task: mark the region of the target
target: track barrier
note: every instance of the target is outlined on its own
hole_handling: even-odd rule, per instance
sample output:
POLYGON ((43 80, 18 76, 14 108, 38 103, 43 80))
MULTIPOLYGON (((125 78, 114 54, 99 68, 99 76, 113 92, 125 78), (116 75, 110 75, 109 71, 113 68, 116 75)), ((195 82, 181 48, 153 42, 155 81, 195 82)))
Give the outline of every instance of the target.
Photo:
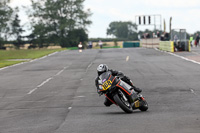
POLYGON ((123 48, 136 47, 140 47, 140 42, 123 42, 123 48))

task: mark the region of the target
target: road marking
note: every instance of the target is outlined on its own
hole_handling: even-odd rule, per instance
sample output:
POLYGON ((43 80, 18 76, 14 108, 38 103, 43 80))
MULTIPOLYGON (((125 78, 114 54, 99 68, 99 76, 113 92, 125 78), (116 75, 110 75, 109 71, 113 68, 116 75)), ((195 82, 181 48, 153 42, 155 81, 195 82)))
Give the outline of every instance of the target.
POLYGON ((91 62, 88 66, 86 70, 86 73, 91 66, 92 66, 93 62, 91 62))
POLYGON ((65 67, 54 76, 56 76, 60 75, 63 71, 69 67, 70 66, 66 67, 65 67))
POLYGON ((88 66, 89 69, 91 66, 92 66, 93 62, 91 62, 88 66))
POLYGON ((49 78, 43 82, 39 85, 38 84, 37 88, 41 87, 45 84, 49 82, 49 81, 53 79, 53 77, 49 78))
POLYGON ((37 87, 32 90, 28 92, 30 93, 26 93, 30 95, 31 94, 38 89, 37 87))
POLYGON ((191 93, 195 95, 197 95, 192 88, 191 90, 190 88, 191 93))
POLYGON ((182 56, 174 54, 175 53, 168 53, 174 56, 178 57, 184 60, 195 63, 200 65, 200 62, 195 61, 182 56))
POLYGON ((156 48, 154 49, 161 52, 169 53, 167 54, 169 54, 180 58, 187 61, 200 65, 200 62, 195 61, 182 56, 172 53, 166 51, 162 51, 156 48))
POLYGON ((76 98, 84 98, 86 96, 75 96, 77 97, 73 97, 76 98))
POLYGON ((73 107, 69 107, 68 110, 71 110, 72 108, 73 107))
POLYGON ((47 83, 55 77, 61 74, 64 70, 68 68, 70 66, 66 66, 68 67, 65 67, 53 76, 47 79, 40 84, 35 88, 28 92, 27 94, 31 94, 41 87, 47 83))
MULTIPOLYGON (((162 52, 168 53, 169 54, 180 58, 187 61, 200 65, 200 62, 195 61, 179 55, 177 55, 173 53, 168 52, 159 50, 160 49, 155 48, 155 50, 162 52)), ((193 89, 190 89, 191 93, 195 95, 197 95, 197 93, 195 93, 193 89)))
POLYGON ((126 62, 129 61, 129 56, 126 57, 126 62))
POLYGON ((0 67, 0 71, 5 69, 17 66, 27 63, 28 62, 23 62, 9 66, 1 68, 0 67))
POLYGON ((49 81, 53 79, 53 77, 51 77, 49 78, 44 81, 39 85, 37 87, 30 91, 29 92, 28 94, 31 94, 35 91, 41 87, 45 84, 49 82, 49 81))

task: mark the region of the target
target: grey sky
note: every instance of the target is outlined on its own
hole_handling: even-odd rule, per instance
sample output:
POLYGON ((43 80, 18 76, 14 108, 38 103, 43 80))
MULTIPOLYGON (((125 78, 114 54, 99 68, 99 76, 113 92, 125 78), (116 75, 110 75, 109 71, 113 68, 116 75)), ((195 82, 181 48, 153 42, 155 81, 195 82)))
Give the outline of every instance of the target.
MULTIPOLYGON (((189 33, 193 33, 199 30, 200 30, 199 18, 200 8, 200 0, 144 0, 140 1, 132 0, 86 0, 84 3, 85 9, 90 8, 93 14, 90 19, 91 19, 93 23, 92 25, 88 27, 89 33, 89 37, 106 37, 106 29, 107 29, 110 22, 115 21, 130 21, 135 22, 135 16, 138 15, 145 15, 158 14, 162 15, 162 30, 163 28, 163 19, 165 19, 166 23, 166 30, 169 31, 169 20, 171 16, 172 18, 172 28, 185 28, 189 33)), ((12 0, 11 5, 12 7, 24 5, 30 5, 30 1, 28 0, 12 0)), ((23 24, 27 22, 28 20, 24 13, 20 12, 20 18, 23 18, 22 21, 23 24)), ((155 27, 151 26, 139 26, 139 30, 143 30, 147 28, 149 29, 153 29, 155 27)))

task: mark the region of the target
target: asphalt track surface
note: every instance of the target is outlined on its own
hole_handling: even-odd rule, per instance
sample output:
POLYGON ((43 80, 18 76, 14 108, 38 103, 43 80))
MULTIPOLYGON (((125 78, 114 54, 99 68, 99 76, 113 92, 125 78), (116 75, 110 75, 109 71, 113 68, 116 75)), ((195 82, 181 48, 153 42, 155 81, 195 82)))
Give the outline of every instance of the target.
POLYGON ((180 52, 174 53, 179 56, 176 56, 168 53, 153 49, 139 48, 130 48, 126 49, 113 49, 91 50, 84 50, 81 54, 77 51, 63 51, 41 59, 15 66, 6 68, 0 70, 0 133, 200 133, 200 64, 184 59, 194 59, 198 60, 200 55, 200 48, 193 48, 193 52, 180 52), (114 105, 108 108, 103 105, 104 100, 104 96, 99 97, 94 84, 94 80, 96 76, 96 67, 102 63, 107 64, 110 68, 121 71, 132 79, 136 86, 142 88, 142 92, 149 104, 149 109, 147 112, 135 111, 131 114, 126 114, 118 107, 114 105))

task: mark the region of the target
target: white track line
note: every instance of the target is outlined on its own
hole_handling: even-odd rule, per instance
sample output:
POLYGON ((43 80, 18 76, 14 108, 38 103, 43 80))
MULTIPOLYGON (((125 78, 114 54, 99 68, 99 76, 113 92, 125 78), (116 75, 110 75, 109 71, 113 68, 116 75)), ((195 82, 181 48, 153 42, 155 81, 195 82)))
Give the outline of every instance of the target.
MULTIPOLYGON (((187 61, 200 65, 200 62, 195 61, 184 57, 183 56, 177 55, 173 53, 168 52, 159 50, 160 49, 154 49, 161 52, 169 53, 167 54, 169 54, 180 58, 187 61)), ((195 95, 197 95, 197 93, 194 93, 196 92, 192 89, 190 89, 190 92, 195 95)))
POLYGON ((47 79, 40 84, 35 88, 33 90, 29 91, 30 92, 26 94, 31 94, 35 91, 41 87, 45 84, 49 82, 49 81, 53 79, 53 77, 51 77, 47 79))
POLYGON ((156 48, 154 49, 161 52, 169 53, 167 54, 169 54, 180 58, 187 61, 200 65, 200 62, 195 61, 182 56, 169 52, 165 51, 162 51, 156 48))
POLYGON ((93 62, 91 62, 88 66, 89 69, 91 66, 92 66, 93 62))
MULTIPOLYGON (((200 62, 195 61, 184 57, 176 54, 164 51, 162 51, 160 52, 164 52, 169 54, 180 58, 187 61, 200 65, 200 62)), ((197 93, 195 93, 193 89, 190 89, 190 91, 192 94, 197 95, 197 93)), ((161 50, 156 49, 155 50, 159 51, 161 50)))
POLYGON ((56 76, 60 75, 63 71, 69 67, 70 66, 66 67, 65 67, 54 76, 56 76))
POLYGON ((198 64, 200 65, 200 62, 195 61, 182 56, 174 54, 175 53, 168 53, 174 56, 178 57, 182 59, 193 63, 198 64))
POLYGON ((17 66, 27 63, 28 62, 23 62, 9 66, 1 68, 0 67, 0 71, 5 69, 17 66))
POLYGON ((47 79, 40 84, 35 88, 28 92, 27 94, 31 94, 41 87, 43 86, 55 77, 60 75, 63 71, 69 67, 68 65, 67 67, 65 67, 53 76, 47 79))
POLYGON ((195 95, 197 95, 192 88, 191 90, 190 88, 191 93, 195 95))
POLYGON ((93 64, 93 62, 91 62, 88 66, 86 70, 86 74, 88 70, 93 64))
POLYGON ((129 56, 126 57, 126 62, 130 61, 129 60, 129 56))

